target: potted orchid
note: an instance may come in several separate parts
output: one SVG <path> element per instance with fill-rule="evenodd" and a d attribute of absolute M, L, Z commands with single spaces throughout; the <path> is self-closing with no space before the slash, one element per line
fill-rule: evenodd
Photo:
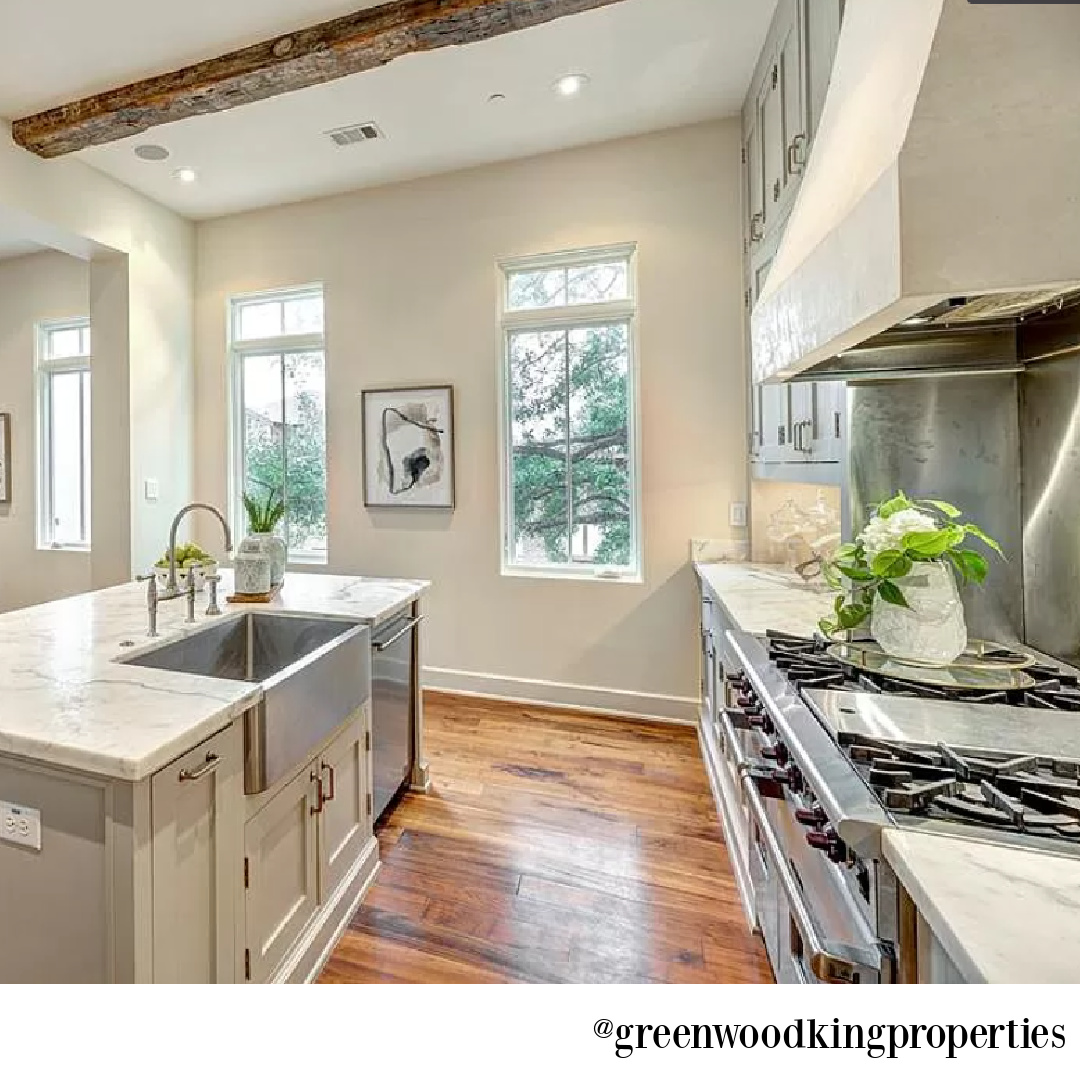
<path fill-rule="evenodd" d="M 929 665 L 951 664 L 967 647 L 967 628 L 956 582 L 982 584 L 989 571 L 988 559 L 968 544 L 972 538 L 1004 558 L 1000 545 L 976 525 L 963 521 L 963 512 L 948 502 L 934 499 L 913 500 L 901 491 L 874 508 L 871 518 L 853 543 L 842 545 L 824 569 L 826 578 L 837 591 L 833 618 L 822 620 L 821 630 L 831 636 L 860 627 L 869 619 L 871 634 L 886 652 L 902 660 Z"/>

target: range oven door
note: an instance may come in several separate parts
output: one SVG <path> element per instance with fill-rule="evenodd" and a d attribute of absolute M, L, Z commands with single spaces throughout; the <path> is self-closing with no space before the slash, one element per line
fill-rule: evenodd
<path fill-rule="evenodd" d="M 878 983 L 890 968 L 881 946 L 854 910 L 838 871 L 823 854 L 808 847 L 797 849 L 798 859 L 789 858 L 778 835 L 786 832 L 783 823 L 773 820 L 787 812 L 787 802 L 778 802 L 768 809 L 751 774 L 742 776 L 743 791 L 750 817 L 751 846 L 750 859 L 759 924 L 775 977 L 779 983 Z"/>

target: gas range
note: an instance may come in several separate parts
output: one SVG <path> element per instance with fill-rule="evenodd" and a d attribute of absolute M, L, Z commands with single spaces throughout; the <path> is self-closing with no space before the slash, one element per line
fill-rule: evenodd
<path fill-rule="evenodd" d="M 1080 681 L 1075 672 L 1017 652 L 985 657 L 990 666 L 1023 673 L 1008 686 L 990 691 L 979 685 L 943 685 L 940 671 L 931 685 L 907 672 L 868 670 L 830 654 L 828 641 L 771 634 L 763 639 L 732 630 L 724 635 L 723 698 L 715 712 L 715 742 L 722 764 L 723 817 L 733 859 L 745 861 L 738 878 L 749 910 L 754 911 L 779 980 L 804 981 L 811 976 L 832 981 L 888 981 L 893 975 L 899 935 L 899 904 L 896 878 L 881 856 L 881 833 L 888 827 L 936 832 L 1080 857 Z"/>

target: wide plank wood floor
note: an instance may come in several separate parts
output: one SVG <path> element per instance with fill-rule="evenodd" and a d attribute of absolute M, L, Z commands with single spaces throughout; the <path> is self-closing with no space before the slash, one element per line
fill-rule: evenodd
<path fill-rule="evenodd" d="M 323 982 L 471 983 L 476 982 L 771 982 L 763 946 L 747 929 L 693 729 L 614 720 L 561 711 L 430 693 L 425 697 L 425 726 L 433 785 L 430 795 L 406 795 L 379 829 L 383 864 L 375 883 L 321 975 Z"/>

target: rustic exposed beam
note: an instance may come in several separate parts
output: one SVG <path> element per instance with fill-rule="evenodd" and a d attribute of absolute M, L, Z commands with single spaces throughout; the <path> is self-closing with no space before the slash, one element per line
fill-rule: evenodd
<path fill-rule="evenodd" d="M 486 40 L 624 0 L 395 0 L 220 56 L 17 120 L 12 127 L 14 142 L 42 157 L 51 158 L 123 139 L 158 126 L 198 115 L 214 113 L 380 67 L 404 55 Z"/>

